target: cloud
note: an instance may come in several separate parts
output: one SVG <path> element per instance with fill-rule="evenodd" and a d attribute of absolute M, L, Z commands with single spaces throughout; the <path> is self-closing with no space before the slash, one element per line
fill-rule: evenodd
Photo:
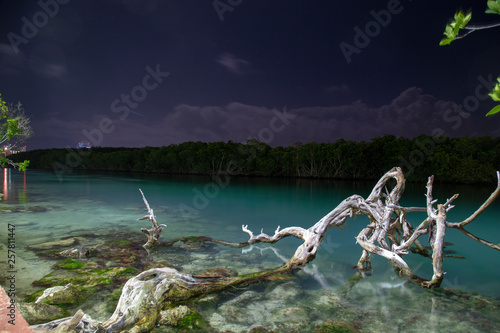
<path fill-rule="evenodd" d="M 250 63 L 246 60 L 235 57 L 233 54 L 229 53 L 223 53 L 218 57 L 216 61 L 223 66 L 232 73 L 240 75 L 244 74 L 245 70 L 250 66 Z"/>
<path fill-rule="evenodd" d="M 5 75 L 14 76 L 22 74 L 26 68 L 31 68 L 33 72 L 39 75 L 50 78 L 63 78 L 67 73 L 67 68 L 65 64 L 65 58 L 59 48 L 53 46 L 51 47 L 45 47 L 51 52 L 45 52 L 48 54 L 42 54 L 37 48 L 34 52 L 32 56 L 28 58 L 21 50 L 16 54 L 10 44 L 0 43 L 0 73 Z M 49 58 L 52 62 L 45 60 Z"/>
<path fill-rule="evenodd" d="M 42 76 L 52 78 L 60 78 L 66 75 L 67 73 L 67 69 L 65 65 L 61 64 L 53 64 L 45 63 L 38 61 L 33 61 L 32 64 L 32 68 L 34 72 Z"/>
<path fill-rule="evenodd" d="M 367 140 L 388 134 L 411 138 L 422 134 L 431 135 L 435 129 L 440 128 L 449 136 L 463 135 L 477 126 L 473 122 L 471 117 L 461 125 L 460 132 L 455 131 L 444 116 L 448 109 L 454 110 L 457 105 L 453 102 L 440 100 L 431 95 L 425 94 L 418 88 L 409 88 L 388 103 L 379 107 L 371 107 L 360 101 L 347 105 L 320 107 L 306 107 L 287 110 L 282 107 L 276 109 L 233 102 L 223 106 L 199 106 L 183 104 L 177 106 L 161 118 L 145 117 L 140 118 L 131 113 L 123 121 L 111 114 L 101 114 L 79 123 L 63 121 L 54 117 L 37 126 L 43 128 L 42 136 L 53 136 L 56 132 L 59 140 L 70 137 L 74 145 L 81 140 L 87 140 L 81 130 L 91 131 L 99 128 L 99 122 L 104 118 L 110 118 L 113 122 L 114 129 L 103 135 L 101 146 L 127 146 L 132 147 L 169 145 L 189 141 L 226 141 L 245 142 L 252 137 L 273 146 L 288 146 L 298 142 L 333 142 L 339 139 L 354 140 Z"/>

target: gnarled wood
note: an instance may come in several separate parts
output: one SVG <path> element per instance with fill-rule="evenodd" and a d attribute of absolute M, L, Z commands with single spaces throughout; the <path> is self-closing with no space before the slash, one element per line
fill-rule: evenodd
<path fill-rule="evenodd" d="M 148 220 L 152 222 L 152 228 L 148 229 L 142 228 L 141 232 L 145 233 L 148 239 L 147 243 L 143 245 L 147 250 L 157 244 L 163 230 L 166 225 L 162 224 L 159 225 L 156 220 L 156 217 L 154 216 L 153 209 L 151 209 L 148 202 L 143 193 L 141 189 L 139 189 L 143 199 L 148 211 L 148 215 L 145 215 L 137 220 Z"/>

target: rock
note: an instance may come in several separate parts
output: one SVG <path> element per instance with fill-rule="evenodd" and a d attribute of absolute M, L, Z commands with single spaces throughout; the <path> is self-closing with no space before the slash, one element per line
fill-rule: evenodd
<path fill-rule="evenodd" d="M 219 295 L 215 293 L 204 296 L 196 301 L 197 306 L 201 307 L 203 309 L 210 309 L 215 308 L 217 304 L 219 301 Z"/>
<path fill-rule="evenodd" d="M 59 252 L 59 255 L 66 258 L 81 258 L 81 253 L 80 249 L 76 248 L 72 248 L 74 249 L 70 249 Z"/>
<path fill-rule="evenodd" d="M 316 328 L 315 333 L 340 332 L 347 332 L 354 333 L 358 332 L 358 328 L 354 324 L 344 320 L 340 319 L 329 319 L 325 321 L 320 325 L 317 325 Z"/>
<path fill-rule="evenodd" d="M 297 301 L 298 298 L 302 296 L 302 292 L 299 286 L 294 282 L 287 282 L 277 286 L 270 292 L 265 296 L 269 299 L 278 300 L 282 300 L 286 302 L 291 301 Z"/>
<path fill-rule="evenodd" d="M 68 285 L 62 286 L 57 286 L 45 289 L 43 293 L 34 303 L 42 303 L 51 304 L 58 305 L 56 304 L 75 305 L 82 303 L 85 299 L 86 293 L 82 287 L 77 287 L 70 283 L 66 284 Z"/>
<path fill-rule="evenodd" d="M 194 312 L 190 308 L 184 305 L 182 305 L 177 307 L 160 312 L 160 318 L 158 322 L 160 325 L 179 326 L 182 320 L 187 318 Z"/>
<path fill-rule="evenodd" d="M 67 285 L 69 283 L 91 289 L 99 289 L 111 285 L 121 278 L 128 278 L 138 273 L 136 269 L 129 267 L 113 267 L 102 269 L 88 268 L 93 266 L 94 263 L 85 263 L 88 265 L 73 267 L 80 262 L 75 262 L 71 259 L 67 259 L 53 266 L 56 270 L 48 274 L 41 279 L 34 282 L 34 286 L 43 287 L 50 287 Z"/>
<path fill-rule="evenodd" d="M 218 308 L 217 312 L 223 316 L 225 320 L 229 323 L 233 323 L 242 324 L 246 325 L 251 322 L 258 318 L 252 318 L 255 316 L 259 317 L 260 314 L 249 313 L 247 307 L 249 303 L 255 304 L 261 299 L 261 294 L 254 291 L 246 291 L 237 297 L 225 303 Z"/>
<path fill-rule="evenodd" d="M 259 300 L 262 296 L 260 293 L 253 291 L 246 291 L 237 297 L 225 303 L 225 305 L 230 306 L 243 306 L 247 304 L 251 301 Z"/>
<path fill-rule="evenodd" d="M 271 316 L 275 310 L 285 305 L 280 300 L 264 300 L 262 294 L 254 291 L 246 291 L 239 296 L 225 303 L 218 308 L 217 312 L 224 317 L 227 323 L 243 325 L 247 326 L 254 324 L 258 326 L 264 324 Z"/>
<path fill-rule="evenodd" d="M 69 312 L 58 307 L 52 305 L 41 303 L 29 303 L 19 302 L 17 305 L 18 309 L 21 314 L 30 325 L 44 323 L 69 316 L 70 314 Z"/>
<path fill-rule="evenodd" d="M 91 257 L 96 255 L 97 251 L 95 248 L 89 248 L 78 247 L 70 249 L 59 252 L 59 255 L 66 258 L 72 258 L 79 259 L 83 257 Z"/>
<path fill-rule="evenodd" d="M 287 307 L 279 309 L 273 316 L 273 322 L 278 326 L 280 331 L 289 332 L 300 332 L 309 331 L 311 314 L 311 310 L 304 307 L 293 306 Z"/>
<path fill-rule="evenodd" d="M 74 238 L 69 238 L 71 239 L 59 240 L 60 241 L 47 242 L 34 245 L 28 247 L 28 249 L 33 250 L 45 250 L 60 247 L 67 247 L 71 246 L 76 245 L 79 243 L 78 239 Z"/>
<path fill-rule="evenodd" d="M 41 206 L 31 206 L 26 209 L 27 212 L 36 212 L 34 213 L 41 212 L 45 212 L 49 210 L 49 207 Z"/>
<path fill-rule="evenodd" d="M 318 295 L 313 301 L 315 306 L 318 307 L 339 308 L 343 306 L 342 298 L 341 297 L 339 293 L 332 292 L 328 291 L 325 291 L 322 295 Z"/>

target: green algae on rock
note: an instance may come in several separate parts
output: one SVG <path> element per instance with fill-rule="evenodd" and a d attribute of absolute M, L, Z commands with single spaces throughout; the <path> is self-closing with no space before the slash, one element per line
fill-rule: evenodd
<path fill-rule="evenodd" d="M 190 329 L 197 328 L 202 326 L 202 318 L 199 313 L 193 310 L 185 305 L 179 305 L 179 306 L 161 311 L 160 311 L 158 323 L 160 325 L 165 325 L 177 327 L 186 329 Z"/>
<path fill-rule="evenodd" d="M 16 305 L 18 309 L 27 322 L 31 325 L 39 324 L 48 322 L 69 316 L 70 314 L 69 312 L 59 307 L 47 304 L 41 303 L 33 303 L 17 302 Z"/>

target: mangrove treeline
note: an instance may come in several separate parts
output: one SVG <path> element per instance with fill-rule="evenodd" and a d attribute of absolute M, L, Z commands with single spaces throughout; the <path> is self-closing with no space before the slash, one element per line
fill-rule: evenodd
<path fill-rule="evenodd" d="M 246 144 L 233 142 L 188 142 L 159 147 L 129 148 L 49 149 L 29 151 L 10 156 L 15 161 L 30 160 L 30 168 L 54 170 L 58 174 L 65 174 L 77 170 L 149 172 L 154 173 L 204 174 L 223 174 L 253 176 L 328 178 L 351 180 L 368 180 L 377 179 L 394 166 L 401 166 L 409 181 L 426 181 L 428 176 L 435 175 L 436 181 L 462 183 L 477 183 L 494 182 L 496 178 L 496 170 L 500 170 L 500 139 L 486 136 L 457 138 L 422 136 L 411 139 L 386 135 L 367 142 L 340 140 L 333 143 L 298 143 L 288 147 L 272 147 L 256 140 L 249 140 Z"/>

